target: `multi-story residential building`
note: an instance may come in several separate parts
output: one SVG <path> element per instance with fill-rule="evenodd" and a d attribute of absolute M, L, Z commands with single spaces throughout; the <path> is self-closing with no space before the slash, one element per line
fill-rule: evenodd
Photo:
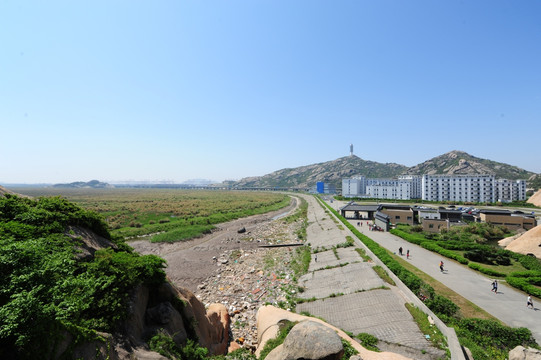
<path fill-rule="evenodd" d="M 400 180 L 409 180 L 412 182 L 411 191 L 411 198 L 414 199 L 420 199 L 422 196 L 422 176 L 418 175 L 401 175 L 397 177 Z"/>
<path fill-rule="evenodd" d="M 402 175 L 397 179 L 368 179 L 361 175 L 351 178 L 342 180 L 342 196 L 347 197 L 366 197 L 380 199 L 397 199 L 406 200 L 420 198 L 431 201 L 484 202 L 507 202 L 526 199 L 526 180 L 517 180 L 495 179 L 495 175 L 484 175 Z"/>
<path fill-rule="evenodd" d="M 369 197 L 379 199 L 398 199 L 407 200 L 411 199 L 412 187 L 412 180 L 380 179 L 366 179 L 366 193 Z"/>
<path fill-rule="evenodd" d="M 495 179 L 495 175 L 423 175 L 422 180 L 422 199 L 433 201 L 452 201 L 475 202 L 497 202 L 495 201 L 507 202 L 526 199 L 526 180 L 520 180 Z"/>
<path fill-rule="evenodd" d="M 346 179 L 342 179 L 342 196 L 347 197 L 358 197 L 366 193 L 366 180 L 364 176 L 360 175 L 352 178 Z"/>
<path fill-rule="evenodd" d="M 502 202 L 521 201 L 526 199 L 526 180 L 517 180 L 497 179 L 495 182 L 496 189 L 495 193 L 496 201 Z"/>
<path fill-rule="evenodd" d="M 423 175 L 422 180 L 422 199 L 430 201 L 452 201 L 475 202 L 495 202 L 495 179 L 494 175 Z"/>
<path fill-rule="evenodd" d="M 360 175 L 351 178 L 342 180 L 342 195 L 345 197 L 367 197 L 381 199 L 400 199 L 407 200 L 421 197 L 421 177 L 406 175 L 398 179 L 370 179 Z"/>

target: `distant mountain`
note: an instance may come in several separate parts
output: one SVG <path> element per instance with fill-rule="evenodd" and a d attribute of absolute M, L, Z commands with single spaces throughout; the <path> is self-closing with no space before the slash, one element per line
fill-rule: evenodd
<path fill-rule="evenodd" d="M 235 182 L 233 181 L 223 182 L 229 186 L 308 188 L 315 186 L 316 182 L 321 181 L 340 187 L 342 179 L 358 175 L 363 175 L 368 178 L 391 178 L 404 174 L 420 175 L 427 174 L 494 174 L 497 178 L 516 179 L 537 179 L 536 174 L 514 166 L 490 160 L 478 158 L 461 151 L 452 151 L 431 159 L 410 168 L 406 166 L 394 163 L 380 163 L 362 159 L 354 155 L 340 158 L 335 160 L 321 163 L 293 168 L 282 169 L 260 177 L 247 177 Z"/>
<path fill-rule="evenodd" d="M 217 183 L 217 181 L 210 180 L 206 179 L 190 179 L 185 181 L 181 183 L 185 185 L 209 185 Z"/>
<path fill-rule="evenodd" d="M 113 188 L 114 186 L 110 184 L 98 181 L 99 180 L 90 180 L 92 181 L 84 182 L 74 182 L 66 184 L 54 184 L 53 187 L 58 188 Z"/>
<path fill-rule="evenodd" d="M 494 174 L 497 178 L 514 179 L 527 179 L 536 173 L 527 171 L 518 167 L 490 160 L 475 157 L 465 152 L 454 150 L 426 161 L 422 163 L 412 167 L 407 170 L 406 174 L 414 174 L 418 175 L 429 174 L 446 174 L 450 175 L 467 174 L 473 175 L 476 174 Z"/>
<path fill-rule="evenodd" d="M 353 155 L 331 161 L 294 168 L 287 168 L 259 177 L 252 177 L 244 178 L 231 184 L 235 186 L 262 187 L 289 187 L 306 188 L 313 187 L 317 182 L 322 181 L 340 187 L 342 179 L 358 175 L 363 175 L 370 178 L 381 177 L 394 177 L 405 172 L 408 168 L 406 166 L 392 163 L 385 164 L 372 161 L 365 160 Z"/>

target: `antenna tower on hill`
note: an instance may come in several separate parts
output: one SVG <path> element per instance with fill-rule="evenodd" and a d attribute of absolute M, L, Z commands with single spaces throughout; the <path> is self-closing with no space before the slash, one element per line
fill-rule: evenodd
<path fill-rule="evenodd" d="M 353 144 L 350 144 L 350 156 L 353 156 Z"/>

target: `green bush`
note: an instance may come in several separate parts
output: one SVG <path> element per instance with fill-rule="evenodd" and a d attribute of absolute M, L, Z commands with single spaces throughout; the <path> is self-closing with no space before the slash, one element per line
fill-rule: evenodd
<path fill-rule="evenodd" d="M 484 267 L 476 263 L 474 263 L 470 262 L 469 264 L 468 262 L 468 267 L 472 269 L 483 273 L 492 277 L 504 277 L 507 275 L 506 274 L 487 268 Z"/>
<path fill-rule="evenodd" d="M 380 351 L 377 347 L 377 345 L 379 340 L 374 336 L 370 334 L 366 333 L 359 333 L 359 334 L 354 337 L 358 339 L 359 339 L 362 346 L 367 349 L 373 351 L 379 352 Z"/>
<path fill-rule="evenodd" d="M 352 346 L 350 342 L 342 338 L 341 337 L 341 341 L 343 346 L 344 352 L 341 358 L 341 360 L 349 360 L 351 356 L 357 355 L 359 352 Z"/>
<path fill-rule="evenodd" d="M 73 334 L 75 339 L 81 340 L 95 338 L 95 331 L 112 331 L 120 320 L 126 316 L 129 294 L 138 284 L 145 283 L 151 286 L 165 282 L 165 261 L 153 255 L 142 256 L 135 253 L 121 239 L 110 236 L 107 228 L 100 215 L 83 210 L 61 198 L 43 198 L 32 200 L 9 195 L 0 199 L 0 300 L 0 358 L 11 357 L 24 359 L 47 358 L 66 332 Z M 97 251 L 93 259 L 77 260 L 79 240 L 70 238 L 66 233 L 74 234 L 73 228 L 78 226 L 91 230 L 117 244 L 118 250 L 109 249 Z"/>
<path fill-rule="evenodd" d="M 474 339 L 476 343 L 489 347 L 512 349 L 518 345 L 527 346 L 532 346 L 537 347 L 535 340 L 532 336 L 531 331 L 526 328 L 513 328 L 503 325 L 499 322 L 494 320 L 474 319 L 462 319 L 457 324 L 458 326 L 457 333 L 463 334 L 467 332 L 466 336 L 469 338 Z"/>
<path fill-rule="evenodd" d="M 533 296 L 537 297 L 541 297 L 541 288 L 535 286 L 530 283 L 530 279 L 534 279 L 534 281 L 540 278 L 524 278 L 520 277 L 506 276 L 506 282 L 510 285 L 523 291 Z"/>
<path fill-rule="evenodd" d="M 434 313 L 438 314 L 442 314 L 450 317 L 455 315 L 460 308 L 450 300 L 442 296 L 435 294 L 433 297 L 426 300 L 426 304 Z"/>
<path fill-rule="evenodd" d="M 530 270 L 541 271 L 541 261 L 535 257 L 525 255 L 521 254 L 516 254 L 516 257 L 519 261 L 526 269 Z"/>
<path fill-rule="evenodd" d="M 150 349 L 170 359 L 199 360 L 208 360 L 208 349 L 199 346 L 195 341 L 188 339 L 186 344 L 182 346 L 177 345 L 170 336 L 161 331 L 150 339 L 149 344 Z"/>

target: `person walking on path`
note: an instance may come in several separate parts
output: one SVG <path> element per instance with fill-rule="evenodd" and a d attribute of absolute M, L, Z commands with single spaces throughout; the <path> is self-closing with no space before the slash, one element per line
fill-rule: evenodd
<path fill-rule="evenodd" d="M 407 258 L 408 260 L 410 255 L 410 250 L 408 249 L 406 254 Z"/>
<path fill-rule="evenodd" d="M 527 307 L 531 307 L 532 309 L 534 308 L 532 300 L 530 295 L 528 295 L 527 302 Z"/>
<path fill-rule="evenodd" d="M 403 249 L 401 246 L 399 249 L 399 255 L 402 256 L 403 254 Z"/>
<path fill-rule="evenodd" d="M 444 271 L 443 265 L 444 265 L 443 261 L 440 261 L 439 267 L 441 272 L 443 273 Z"/>
<path fill-rule="evenodd" d="M 317 262 L 317 254 L 315 254 L 315 262 Z"/>
<path fill-rule="evenodd" d="M 497 294 L 497 292 L 498 284 L 496 279 L 495 278 L 492 284 L 492 288 L 491 292 L 492 291 Z"/>

